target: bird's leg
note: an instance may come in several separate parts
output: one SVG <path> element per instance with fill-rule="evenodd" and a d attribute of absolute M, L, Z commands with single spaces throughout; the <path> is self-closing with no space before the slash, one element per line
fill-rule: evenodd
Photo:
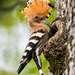
<path fill-rule="evenodd" d="M 36 64 L 39 71 L 40 75 L 43 75 L 42 68 L 41 55 L 39 55 L 39 48 L 37 48 L 35 52 L 34 50 L 34 53 L 33 58 Z"/>

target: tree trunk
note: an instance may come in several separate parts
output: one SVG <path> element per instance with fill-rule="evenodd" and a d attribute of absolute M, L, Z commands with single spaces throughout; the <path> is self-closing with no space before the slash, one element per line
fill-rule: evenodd
<path fill-rule="evenodd" d="M 75 0 L 55 0 L 55 7 L 57 7 L 57 18 L 59 18 L 55 20 L 57 21 L 54 21 L 52 25 L 56 28 L 57 28 L 57 31 L 54 31 L 53 27 L 52 29 L 50 29 L 49 35 L 49 39 L 47 43 L 46 44 L 43 49 L 44 49 L 44 55 L 49 62 L 50 66 L 49 67 L 50 72 L 54 73 L 52 74 L 55 75 L 75 75 L 75 20 L 74 22 L 75 18 Z"/>

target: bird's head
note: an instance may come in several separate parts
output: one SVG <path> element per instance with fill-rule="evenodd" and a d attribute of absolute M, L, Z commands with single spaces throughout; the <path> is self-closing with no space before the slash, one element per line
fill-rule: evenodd
<path fill-rule="evenodd" d="M 53 9 L 49 6 L 49 2 L 51 1 L 47 0 L 33 0 L 35 1 L 30 1 L 27 3 L 28 5 L 29 6 L 23 9 L 25 10 L 21 11 L 24 15 L 25 14 L 28 19 L 28 21 L 34 22 L 38 22 L 39 23 L 41 21 L 46 19 L 46 17 L 47 19 L 50 14 L 50 11 Z"/>

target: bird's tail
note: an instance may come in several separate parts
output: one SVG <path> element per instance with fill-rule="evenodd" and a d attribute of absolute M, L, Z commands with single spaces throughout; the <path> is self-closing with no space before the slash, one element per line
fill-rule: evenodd
<path fill-rule="evenodd" d="M 24 68 L 26 66 L 26 62 L 25 64 L 20 64 L 19 69 L 18 67 L 17 73 L 20 74 L 20 73 Z"/>
<path fill-rule="evenodd" d="M 18 67 L 17 73 L 20 74 L 20 73 L 29 62 L 32 58 L 31 54 L 30 57 L 27 58 L 20 62 L 19 69 Z"/>

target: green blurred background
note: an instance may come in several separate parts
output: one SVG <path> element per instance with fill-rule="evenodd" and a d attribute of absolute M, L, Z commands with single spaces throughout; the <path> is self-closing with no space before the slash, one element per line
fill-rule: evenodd
<path fill-rule="evenodd" d="M 0 0 L 0 75 L 17 75 L 17 72 L 16 72 L 19 65 L 20 60 L 22 55 L 24 51 L 24 49 L 27 43 L 31 33 L 31 30 L 28 25 L 27 18 L 24 18 L 24 15 L 22 13 L 21 14 L 19 10 L 22 9 L 20 10 L 24 9 L 25 6 L 27 6 L 26 1 L 27 0 Z M 20 75 L 39 75 L 39 73 L 37 68 L 33 60 L 30 61 L 30 62 L 25 68 Z M 48 63 L 42 53 L 42 66 L 44 74 L 45 75 L 52 75 L 49 72 L 48 68 L 49 64 Z M 51 10 L 51 15 L 46 21 L 50 23 L 52 23 L 52 22 L 56 17 L 56 10 L 57 12 L 56 8 L 53 8 L 52 12 Z M 54 0 L 50 0 L 50 1 L 54 6 L 54 3 L 55 5 Z"/>

